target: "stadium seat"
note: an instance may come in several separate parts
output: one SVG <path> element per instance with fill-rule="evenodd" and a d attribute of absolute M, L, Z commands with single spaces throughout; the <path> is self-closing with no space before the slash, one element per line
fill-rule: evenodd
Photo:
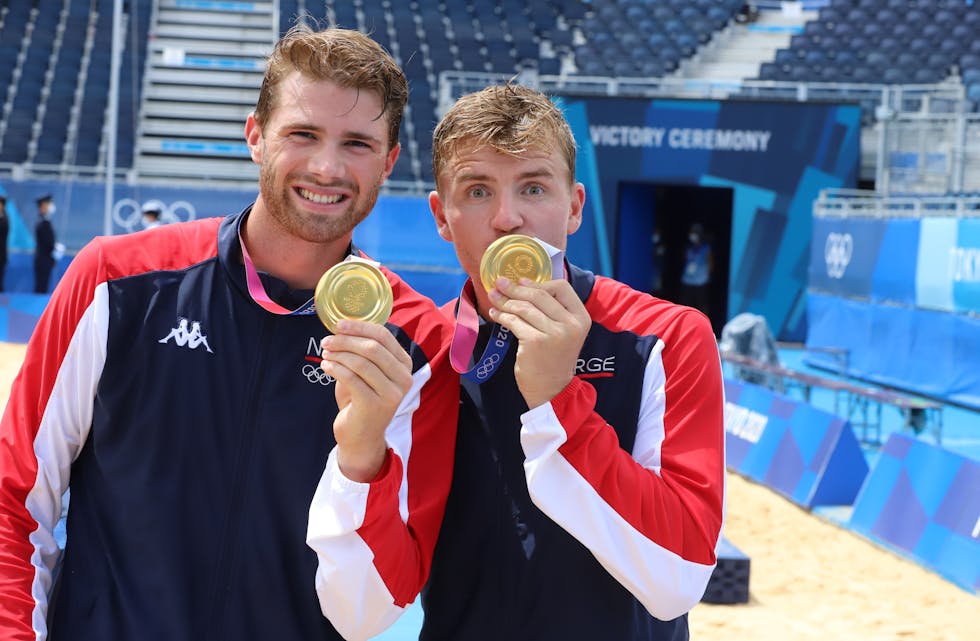
<path fill-rule="evenodd" d="M 561 68 L 561 61 L 557 58 L 541 58 L 538 62 L 538 72 L 543 75 L 559 75 Z"/>
<path fill-rule="evenodd" d="M 980 84 L 980 65 L 965 69 L 962 73 L 962 78 L 964 85 L 969 86 Z"/>
<path fill-rule="evenodd" d="M 970 101 L 974 103 L 975 107 L 980 105 L 980 81 L 972 84 L 968 85 L 967 90 L 967 97 Z"/>
<path fill-rule="evenodd" d="M 761 63 L 758 74 L 758 79 L 763 80 L 780 80 L 779 66 L 773 62 Z"/>

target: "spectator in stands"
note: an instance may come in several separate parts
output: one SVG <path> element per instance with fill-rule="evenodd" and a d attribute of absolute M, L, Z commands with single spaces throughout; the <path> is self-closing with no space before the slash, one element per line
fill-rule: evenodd
<path fill-rule="evenodd" d="M 711 281 L 714 268 L 714 262 L 712 246 L 706 238 L 703 226 L 699 223 L 693 223 L 689 229 L 687 243 L 685 248 L 684 267 L 681 277 L 681 292 L 680 303 L 697 309 L 710 316 Z"/>
<path fill-rule="evenodd" d="M 56 235 L 49 217 L 56 212 L 56 206 L 50 193 L 40 197 L 36 201 L 39 219 L 35 227 L 35 251 L 33 263 L 34 271 L 34 292 L 43 294 L 48 292 L 51 273 L 56 262 Z"/>
<path fill-rule="evenodd" d="M 564 274 L 548 282 L 492 278 L 489 292 L 481 284 L 481 257 L 493 241 L 514 233 L 536 237 L 560 252 L 581 223 L 585 191 L 575 180 L 575 143 L 565 117 L 547 97 L 529 88 L 497 85 L 461 98 L 444 116 L 434 132 L 433 161 L 436 189 L 428 198 L 441 237 L 451 242 L 469 279 L 459 299 L 445 306 L 465 329 L 480 316 L 478 348 L 463 381 L 453 483 L 429 581 L 423 593 L 424 618 L 421 639 L 650 640 L 687 639 L 686 612 L 700 601 L 716 561 L 715 550 L 723 521 L 723 391 L 718 349 L 710 324 L 703 315 L 582 270 L 555 254 L 555 268 Z"/>
<path fill-rule="evenodd" d="M 160 226 L 162 223 L 160 219 L 162 211 L 162 204 L 158 201 L 152 200 L 144 204 L 142 208 L 142 224 L 145 229 L 151 229 Z"/>
<path fill-rule="evenodd" d="M 754 2 L 748 1 L 742 4 L 735 16 L 735 22 L 739 24 L 749 24 L 758 20 L 759 16 L 759 11 Z"/>
<path fill-rule="evenodd" d="M 8 259 L 9 218 L 6 209 L 7 198 L 0 193 L 0 292 L 5 291 L 4 280 L 6 267 Z"/>
<path fill-rule="evenodd" d="M 653 296 L 662 297 L 664 288 L 663 281 L 663 275 L 665 267 L 666 251 L 666 246 L 659 226 L 656 226 L 651 236 L 651 279 L 650 292 Z"/>
<path fill-rule="evenodd" d="M 392 311 L 386 325 L 341 318 L 328 336 L 314 311 L 314 287 L 325 270 L 347 259 L 365 259 L 351 243 L 353 229 L 370 211 L 399 154 L 399 127 L 409 88 L 402 70 L 378 44 L 359 32 L 298 26 L 286 33 L 269 58 L 255 110 L 245 124 L 246 143 L 260 170 L 258 198 L 241 213 L 163 226 L 150 245 L 134 235 L 95 238 L 74 258 L 35 328 L 0 426 L 0 639 L 142 639 L 331 640 L 367 638 L 389 624 L 417 594 L 425 577 L 448 489 L 459 393 L 458 378 L 446 362 L 449 324 L 435 306 L 386 269 L 379 282 L 392 285 Z M 66 488 L 71 494 L 66 546 L 59 573 L 55 526 Z"/>

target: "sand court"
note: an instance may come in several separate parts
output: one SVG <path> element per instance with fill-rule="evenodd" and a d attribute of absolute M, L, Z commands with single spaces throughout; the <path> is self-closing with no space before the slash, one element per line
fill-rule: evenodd
<path fill-rule="evenodd" d="M 858 534 L 804 510 L 765 487 L 730 472 L 728 479 L 726 536 L 751 558 L 750 602 L 736 605 L 698 605 L 690 615 L 692 641 L 970 641 L 980 638 L 980 599 L 911 561 L 873 543 Z M 4 403 L 24 356 L 25 345 L 0 343 L 0 396 Z"/>

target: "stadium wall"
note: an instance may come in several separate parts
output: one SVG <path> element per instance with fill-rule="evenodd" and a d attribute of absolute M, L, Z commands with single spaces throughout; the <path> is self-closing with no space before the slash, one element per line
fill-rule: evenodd
<path fill-rule="evenodd" d="M 938 216 L 926 218 L 814 218 L 809 270 L 807 347 L 814 348 L 843 348 L 847 353 L 847 374 L 880 384 L 909 390 L 980 409 L 980 322 L 980 219 Z M 827 352 L 813 351 L 807 359 L 813 364 L 837 370 L 841 365 Z"/>

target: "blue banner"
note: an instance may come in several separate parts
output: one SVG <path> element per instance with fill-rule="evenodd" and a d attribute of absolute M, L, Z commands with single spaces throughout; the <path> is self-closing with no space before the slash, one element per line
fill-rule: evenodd
<path fill-rule="evenodd" d="M 948 218 L 928 218 L 920 220 L 920 240 L 917 253 L 916 286 L 916 305 L 923 308 L 947 311 L 953 311 L 953 285 L 950 269 L 950 258 L 956 245 L 958 224 L 956 219 Z"/>
<path fill-rule="evenodd" d="M 808 508 L 821 505 L 852 505 L 868 472 L 867 462 L 848 421 L 809 405 L 747 382 L 725 379 L 726 404 L 725 417 L 727 466 L 768 486 L 801 506 Z"/>
<path fill-rule="evenodd" d="M 892 219 L 887 221 L 878 254 L 878 262 L 875 268 L 872 287 L 872 299 L 880 301 L 914 306 L 916 299 L 916 289 L 915 285 L 916 261 L 911 258 L 917 256 L 920 227 L 918 219 Z"/>
<path fill-rule="evenodd" d="M 809 276 L 810 288 L 816 291 L 838 295 L 861 298 L 871 298 L 873 293 L 873 283 L 887 224 L 884 220 L 852 218 L 819 218 L 814 220 L 811 243 Z"/>
<path fill-rule="evenodd" d="M 980 409 L 980 343 L 980 318 L 970 315 L 871 303 L 811 292 L 808 296 L 808 333 L 806 345 L 811 348 L 835 348 L 847 352 L 847 371 L 851 376 Z M 830 355 L 814 352 L 808 359 L 811 363 L 836 370 L 838 365 Z"/>
<path fill-rule="evenodd" d="M 970 592 L 980 593 L 980 463 L 932 445 L 898 434 L 893 434 L 886 443 L 855 503 L 849 523 L 850 527 L 922 563 Z"/>
<path fill-rule="evenodd" d="M 813 202 L 822 188 L 856 186 L 859 156 L 860 108 L 855 105 L 662 99 L 580 98 L 567 96 L 560 99 L 580 148 L 577 178 L 586 185 L 585 224 L 569 241 L 569 258 L 583 266 L 609 275 L 621 247 L 632 239 L 621 240 L 622 230 L 641 230 L 651 225 L 639 219 L 645 213 L 641 206 L 628 213 L 620 200 L 623 183 L 702 186 L 732 189 L 727 319 L 746 311 L 764 316 L 778 339 L 802 341 L 805 335 L 805 307 L 806 275 L 802 269 L 809 253 Z M 629 277 L 646 284 L 644 275 L 629 273 Z M 672 216 L 692 216 L 695 212 L 666 212 Z M 636 219 L 619 221 L 623 215 L 636 215 Z"/>
<path fill-rule="evenodd" d="M 956 311 L 965 312 L 980 313 L 980 219 L 960 219 L 958 223 L 957 237 L 955 246 L 951 248 L 949 256 L 949 266 L 952 285 L 953 306 Z"/>

